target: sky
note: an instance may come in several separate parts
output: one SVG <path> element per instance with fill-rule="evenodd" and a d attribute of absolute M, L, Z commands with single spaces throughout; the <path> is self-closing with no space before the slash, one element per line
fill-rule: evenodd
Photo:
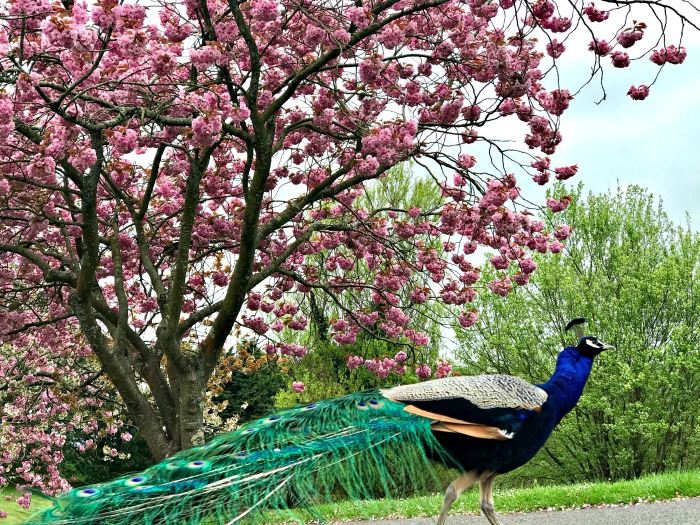
<path fill-rule="evenodd" d="M 584 191 L 603 192 L 632 184 L 640 185 L 662 201 L 664 210 L 675 223 L 684 223 L 688 213 L 693 230 L 700 230 L 700 39 L 696 38 L 687 46 L 688 56 L 683 65 L 665 66 L 645 101 L 635 101 L 626 95 L 630 85 L 650 84 L 659 67 L 644 59 L 630 68 L 618 70 L 609 67 L 605 73 L 606 100 L 596 105 L 602 94 L 599 86 L 589 86 L 577 96 L 563 116 L 561 129 L 564 139 L 555 156 L 555 165 L 578 164 L 579 170 L 577 177 L 571 180 L 584 182 Z M 564 70 L 563 77 L 572 72 Z"/>

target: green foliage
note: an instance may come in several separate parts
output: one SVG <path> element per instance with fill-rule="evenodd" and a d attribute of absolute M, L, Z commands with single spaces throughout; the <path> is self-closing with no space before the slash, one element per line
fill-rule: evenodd
<path fill-rule="evenodd" d="M 405 163 L 390 168 L 385 177 L 371 181 L 366 187 L 364 192 L 358 200 L 359 206 L 371 209 L 393 209 L 405 210 L 411 207 L 419 208 L 425 212 L 437 209 L 443 200 L 438 185 L 428 178 L 418 178 L 414 175 L 411 164 Z"/>
<path fill-rule="evenodd" d="M 292 366 L 291 373 L 295 381 L 303 381 L 307 388 L 301 395 L 286 390 L 278 392 L 276 404 L 277 408 L 285 408 L 304 403 L 341 396 L 350 393 L 378 387 L 416 381 L 415 375 L 410 373 L 400 376 L 393 374 L 383 380 L 363 367 L 356 370 L 349 370 L 346 365 L 347 355 L 361 355 L 368 359 L 388 357 L 392 357 L 400 350 L 407 350 L 406 346 L 401 344 L 374 338 L 370 335 L 360 334 L 355 343 L 341 346 L 329 341 L 317 340 L 313 342 L 312 351 Z"/>
<path fill-rule="evenodd" d="M 228 405 L 218 414 L 223 421 L 237 416 L 240 423 L 255 420 L 267 415 L 275 409 L 275 397 L 286 385 L 287 381 L 276 362 L 269 361 L 262 365 L 254 373 L 244 369 L 231 371 L 231 380 L 223 386 L 223 391 L 213 399 L 216 404 L 228 400 Z M 261 352 L 257 350 L 252 354 L 256 358 L 261 357 Z"/>
<path fill-rule="evenodd" d="M 145 441 L 136 427 L 128 429 L 132 435 L 132 439 L 126 442 L 113 435 L 108 435 L 102 438 L 95 436 L 87 436 L 81 432 L 75 432 L 68 435 L 63 451 L 64 459 L 60 466 L 61 475 L 74 486 L 99 483 L 137 471 L 145 469 L 152 465 L 154 461 Z M 91 437 L 95 442 L 97 447 L 81 452 L 77 447 Z M 118 450 L 119 456 L 113 458 L 104 452 L 105 447 Z"/>
<path fill-rule="evenodd" d="M 519 375 L 537 382 L 545 381 L 552 372 L 555 357 L 563 345 L 574 343 L 571 335 L 561 333 L 565 323 L 573 317 L 584 316 L 590 320 L 585 331 L 617 346 L 617 350 L 603 354 L 594 368 L 584 395 L 574 411 L 562 422 L 543 452 L 521 471 L 523 476 L 562 481 L 589 479 L 627 479 L 647 473 L 697 467 L 700 463 L 700 355 L 697 344 L 700 336 L 700 238 L 687 228 L 674 226 L 650 194 L 637 187 L 583 199 L 580 185 L 568 210 L 553 217 L 575 228 L 562 254 L 536 256 L 539 267 L 530 286 L 518 289 L 504 299 L 488 293 L 479 297 L 480 322 L 470 330 L 457 330 L 463 346 L 459 353 L 468 373 L 497 372 Z M 494 270 L 485 269 L 486 279 Z"/>

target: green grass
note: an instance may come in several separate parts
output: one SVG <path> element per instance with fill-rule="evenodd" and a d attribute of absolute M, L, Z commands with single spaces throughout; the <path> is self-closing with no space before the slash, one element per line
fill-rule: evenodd
<path fill-rule="evenodd" d="M 5 525 L 12 525 L 20 522 L 28 517 L 34 512 L 44 506 L 50 504 L 49 500 L 39 497 L 33 497 L 30 510 L 26 510 L 16 503 L 15 499 L 23 494 L 3 486 L 0 490 L 0 511 L 8 512 L 8 516 L 5 520 L 0 518 L 0 524 Z"/>
<path fill-rule="evenodd" d="M 496 507 L 498 512 L 532 511 L 540 509 L 552 509 L 559 510 L 577 508 L 588 505 L 615 504 L 626 504 L 634 502 L 666 500 L 678 497 L 700 497 L 700 470 L 693 470 L 648 476 L 634 480 L 611 483 L 588 483 L 564 486 L 545 486 L 522 489 L 495 490 Z M 409 518 L 438 515 L 442 502 L 441 494 L 400 500 L 381 500 L 337 503 L 318 507 L 318 514 L 324 516 L 327 521 L 344 521 L 391 518 Z M 6 500 L 5 496 L 17 496 L 13 491 L 5 490 L 0 493 L 0 509 L 10 513 L 9 518 L 0 522 L 4 525 L 11 525 L 19 522 L 40 506 L 46 505 L 48 501 L 34 498 L 30 511 L 24 511 L 16 503 Z M 478 513 L 478 490 L 471 490 L 461 496 L 452 509 L 453 514 Z M 274 512 L 265 521 L 269 523 L 282 523 L 292 518 L 283 512 Z M 304 521 L 318 521 L 318 516 L 300 513 L 299 517 Z"/>
<path fill-rule="evenodd" d="M 541 509 L 553 509 L 560 510 L 578 508 L 587 505 L 616 504 L 628 504 L 632 502 L 667 500 L 678 496 L 685 497 L 700 496 L 700 470 L 646 476 L 635 480 L 610 483 L 588 483 L 563 486 L 545 486 L 522 489 L 498 490 L 496 485 L 494 492 L 496 510 L 501 513 L 534 511 Z M 329 521 L 342 521 L 437 516 L 442 505 L 442 494 L 398 500 L 344 502 L 318 507 L 319 513 Z M 479 513 L 478 489 L 473 489 L 462 495 L 452 507 L 451 514 Z M 290 517 L 278 514 L 264 521 L 271 523 L 291 521 Z M 304 521 L 314 521 L 313 515 L 299 516 Z"/>

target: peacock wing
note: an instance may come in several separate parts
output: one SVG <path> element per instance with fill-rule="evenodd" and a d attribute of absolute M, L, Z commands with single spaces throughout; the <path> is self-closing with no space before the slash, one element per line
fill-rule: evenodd
<path fill-rule="evenodd" d="M 540 388 L 514 376 L 504 375 L 482 375 L 478 376 L 461 376 L 439 379 L 411 385 L 403 385 L 381 390 L 382 394 L 388 399 L 405 404 L 404 411 L 432 420 L 433 430 L 460 433 L 483 439 L 496 439 L 503 440 L 513 438 L 524 422 L 532 413 L 539 412 L 547 399 L 547 393 Z"/>

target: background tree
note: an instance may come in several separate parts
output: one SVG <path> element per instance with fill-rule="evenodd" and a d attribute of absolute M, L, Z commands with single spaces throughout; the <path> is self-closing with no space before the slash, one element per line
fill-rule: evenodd
<path fill-rule="evenodd" d="M 587 333 L 598 334 L 616 345 L 617 350 L 604 357 L 587 385 L 583 398 L 523 476 L 560 481 L 629 478 L 667 469 L 692 468 L 700 465 L 700 351 L 699 282 L 700 237 L 688 228 L 674 225 L 648 192 L 637 187 L 581 198 L 581 186 L 572 194 L 574 201 L 563 216 L 574 231 L 562 253 L 537 255 L 538 269 L 530 287 L 519 289 L 505 299 L 482 294 L 476 302 L 481 314 L 477 326 L 458 334 L 463 345 L 458 353 L 469 373 L 488 371 L 515 374 L 541 382 L 548 376 L 561 345 L 571 344 L 571 334 L 561 334 L 566 321 L 579 315 L 589 318 Z"/>
<path fill-rule="evenodd" d="M 70 488 L 64 479 L 73 478 L 76 471 L 59 474 L 59 467 L 64 459 L 64 452 L 69 455 L 72 450 L 92 451 L 102 459 L 105 455 L 100 440 L 121 440 L 120 436 L 130 439 L 124 413 L 110 382 L 104 377 L 95 358 L 88 353 L 84 345 L 67 343 L 58 348 L 52 348 L 39 339 L 28 339 L 21 350 L 6 343 L 0 346 L 0 485 L 32 484 L 48 492 Z M 109 450 L 105 456 L 111 459 Z"/>
<path fill-rule="evenodd" d="M 223 431 L 232 431 L 235 425 L 263 417 L 275 408 L 275 395 L 288 384 L 284 372 L 284 358 L 278 359 L 277 354 L 267 355 L 258 348 L 253 341 L 246 340 L 239 345 L 235 354 L 231 356 L 233 362 L 222 364 L 228 374 L 219 388 L 213 388 L 213 402 L 226 404 L 217 413 L 223 424 Z M 215 428 L 219 432 L 222 428 Z"/>
<path fill-rule="evenodd" d="M 406 372 L 415 380 L 414 365 L 424 373 L 423 378 L 430 375 L 429 363 L 434 363 L 445 343 L 441 333 L 442 327 L 451 325 L 452 313 L 443 303 L 413 301 L 411 297 L 421 293 L 430 298 L 434 292 L 423 286 L 423 281 L 401 262 L 416 260 L 417 243 L 445 257 L 441 239 L 428 235 L 411 235 L 405 240 L 400 233 L 390 246 L 397 253 L 396 264 L 375 274 L 378 259 L 372 256 L 357 260 L 339 257 L 335 250 L 323 250 L 307 258 L 307 263 L 317 267 L 317 276 L 321 282 L 331 282 L 340 277 L 351 278 L 356 282 L 383 281 L 397 304 L 412 304 L 412 329 L 395 338 L 388 338 L 386 333 L 399 327 L 392 317 L 398 312 L 377 301 L 377 289 L 357 289 L 352 297 L 357 309 L 366 304 L 365 314 L 373 317 L 360 325 L 350 325 L 343 317 L 348 304 L 337 305 L 330 296 L 311 292 L 300 297 L 298 304 L 309 321 L 309 330 L 302 333 L 286 330 L 280 336 L 312 350 L 292 367 L 294 377 L 305 385 L 304 399 L 309 401 L 342 395 L 359 390 L 404 381 Z M 355 203 L 357 210 L 373 209 L 378 217 L 384 220 L 395 218 L 400 210 L 413 210 L 430 215 L 440 209 L 444 200 L 439 189 L 428 176 L 416 177 L 413 165 L 405 163 L 390 168 L 384 177 L 366 184 L 365 190 Z M 283 404 L 298 402 L 297 396 L 288 393 Z M 402 277 L 409 280 L 403 287 L 398 285 Z M 442 365 L 438 374 L 444 375 L 446 366 Z M 407 364 L 413 364 L 409 372 Z"/>
<path fill-rule="evenodd" d="M 65 436 L 65 443 L 62 449 L 63 453 L 63 460 L 59 467 L 60 476 L 67 480 L 72 487 L 103 482 L 118 477 L 127 475 L 139 470 L 143 470 L 153 465 L 154 461 L 145 442 L 139 432 L 137 428 L 125 427 L 120 433 L 115 435 L 101 432 L 86 434 L 82 432 L 68 432 Z"/>
<path fill-rule="evenodd" d="M 610 57 L 613 67 L 627 67 L 631 59 L 648 55 L 658 65 L 682 63 L 686 53 L 679 43 L 629 56 L 628 49 L 650 31 L 644 24 L 625 25 L 635 2 L 611 3 L 612 14 L 582 2 L 449 0 L 409 1 L 190 0 L 149 5 L 108 0 L 64 4 L 50 0 L 17 0 L 2 6 L 0 34 L 0 331 L 19 350 L 37 336 L 50 348 L 84 343 L 112 382 L 156 460 L 203 441 L 206 387 L 235 325 L 263 334 L 271 327 L 259 310 L 287 320 L 287 328 L 303 330 L 309 324 L 287 292 L 315 290 L 332 297 L 336 305 L 351 304 L 355 289 L 369 290 L 394 318 L 386 336 L 397 337 L 412 329 L 412 303 L 395 302 L 395 281 L 380 276 L 398 265 L 422 278 L 421 290 L 449 290 L 452 302 L 463 308 L 472 297 L 478 273 L 467 259 L 479 244 L 502 250 L 507 273 L 489 286 L 499 294 L 527 281 L 531 265 L 527 248 L 545 251 L 560 244 L 523 214 L 513 170 L 532 174 L 538 183 L 575 174 L 575 166 L 550 168 L 550 158 L 560 141 L 559 119 L 572 97 L 551 75 L 566 48 L 553 35 L 580 28 L 597 36 L 591 45 L 594 77 Z M 413 158 L 429 172 L 446 199 L 439 211 L 397 210 L 386 220 L 372 210 L 352 207 L 366 182 L 381 177 L 391 166 Z M 373 278 L 362 282 L 341 278 L 322 283 L 305 257 L 321 250 L 335 250 L 338 257 L 376 260 Z M 546 157 L 521 154 L 488 134 L 492 120 L 518 117 L 524 145 Z M 416 243 L 415 260 L 400 260 L 392 241 L 425 235 L 450 238 L 444 258 L 429 244 Z M 664 33 L 670 15 L 693 24 L 662 1 L 649 5 L 660 24 L 653 39 Z M 342 309 L 349 328 L 373 320 L 362 306 Z M 477 140 L 490 146 L 490 159 L 479 164 L 470 153 Z M 608 44 L 593 24 L 598 24 L 616 39 Z M 568 199 L 552 199 L 552 209 L 565 209 Z M 422 292 L 411 300 L 419 304 L 431 297 Z M 634 98 L 646 97 L 646 86 L 631 93 Z M 41 296 L 49 308 L 31 308 Z M 280 343 L 279 352 L 303 352 Z M 403 273 L 397 286 L 414 283 Z"/>

